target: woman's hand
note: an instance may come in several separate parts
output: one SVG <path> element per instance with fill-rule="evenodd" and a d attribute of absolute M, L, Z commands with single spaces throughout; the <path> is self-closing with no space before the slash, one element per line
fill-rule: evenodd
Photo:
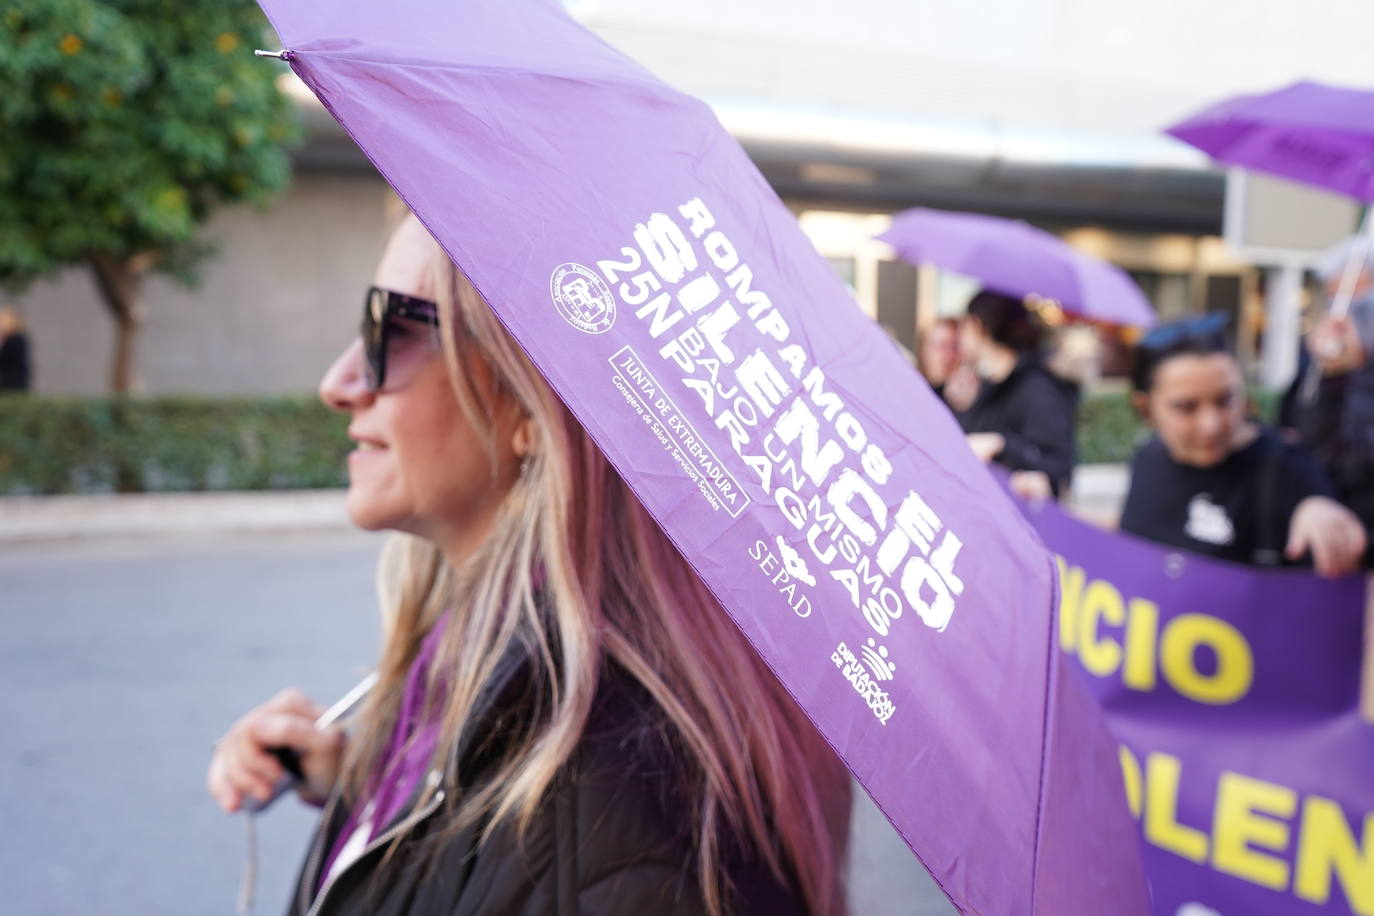
<path fill-rule="evenodd" d="M 1295 561 L 1310 550 L 1315 568 L 1319 575 L 1331 577 L 1353 571 L 1358 568 L 1367 545 L 1367 536 L 1358 518 L 1344 506 L 1326 497 L 1312 495 L 1298 504 L 1290 522 L 1288 544 L 1284 554 Z"/>
<path fill-rule="evenodd" d="M 1042 503 L 1053 499 L 1053 488 L 1048 474 L 1042 471 L 1019 470 L 1013 472 L 1010 476 L 1009 485 L 1012 492 L 1021 500 L 1031 503 Z"/>
<path fill-rule="evenodd" d="M 283 691 L 246 714 L 217 742 L 207 775 L 207 790 L 226 814 L 239 810 L 248 795 L 262 802 L 270 797 L 274 785 L 286 772 L 271 749 L 288 748 L 297 752 L 305 779 L 298 787 L 301 798 L 318 805 L 327 797 L 338 775 L 345 736 L 338 727 L 319 731 L 313 723 L 325 711 L 295 688 Z"/>
<path fill-rule="evenodd" d="M 1367 357 L 1353 321 L 1347 316 L 1329 316 L 1321 320 L 1309 334 L 1308 343 L 1309 351 L 1318 362 L 1325 375 L 1337 375 L 1360 369 L 1364 364 Z"/>
<path fill-rule="evenodd" d="M 1000 433 L 973 433 L 966 436 L 967 443 L 979 460 L 986 464 L 996 458 L 1005 448 L 1005 439 Z"/>

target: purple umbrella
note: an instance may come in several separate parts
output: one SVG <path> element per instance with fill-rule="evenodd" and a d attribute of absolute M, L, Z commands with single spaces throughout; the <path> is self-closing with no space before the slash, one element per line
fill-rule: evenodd
<path fill-rule="evenodd" d="M 1341 88 L 1312 82 L 1302 82 L 1265 94 L 1237 96 L 1218 103 L 1167 129 L 1167 133 L 1196 147 L 1219 160 L 1332 190 L 1368 202 L 1374 202 L 1374 91 Z"/>
<path fill-rule="evenodd" d="M 902 258 L 915 263 L 928 263 L 979 279 L 989 289 L 1015 297 L 1041 297 L 1053 300 L 1065 310 L 1095 320 L 1149 328 L 1155 322 L 1155 313 L 1135 282 L 1121 269 L 1077 251 L 1053 235 L 1021 221 L 976 214 L 917 208 L 896 215 L 890 228 L 877 238 L 890 244 Z"/>
<path fill-rule="evenodd" d="M 1246 167 L 1333 191 L 1374 204 L 1374 91 L 1344 88 L 1304 81 L 1267 94 L 1237 96 L 1217 103 L 1165 131 L 1205 152 L 1221 162 Z M 1374 243 L 1374 207 L 1365 215 L 1360 243 L 1352 247 L 1349 263 L 1332 312 L 1339 315 L 1348 309 L 1359 262 L 1367 245 Z"/>
<path fill-rule="evenodd" d="M 269 1 L 264 3 L 287 49 L 284 55 L 463 270 L 958 906 L 966 912 L 992 914 L 1144 914 L 1144 885 L 1115 748 L 1090 698 L 1054 649 L 1055 583 L 1051 558 L 966 446 L 956 425 L 879 329 L 855 309 L 843 285 L 708 107 L 662 83 L 574 22 L 556 3 L 535 0 Z"/>

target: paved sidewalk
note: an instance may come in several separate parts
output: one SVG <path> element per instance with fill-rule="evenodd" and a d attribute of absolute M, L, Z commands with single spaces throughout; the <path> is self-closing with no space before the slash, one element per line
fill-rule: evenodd
<path fill-rule="evenodd" d="M 0 543 L 212 532 L 312 531 L 349 528 L 342 490 L 273 491 L 86 495 L 0 498 Z M 1076 470 L 1070 506 L 1076 514 L 1095 523 L 1114 528 L 1128 480 L 1126 465 L 1084 465 Z"/>
<path fill-rule="evenodd" d="M 0 499 L 0 543 L 209 532 L 310 531 L 351 527 L 344 506 L 345 490 L 305 490 L 297 491 L 72 495 L 41 497 L 17 497 Z"/>
<path fill-rule="evenodd" d="M 1094 464 L 1080 466 L 1075 469 L 1068 507 L 1073 514 L 1083 519 L 1107 528 L 1116 529 L 1129 484 L 1129 466 L 1125 464 Z"/>

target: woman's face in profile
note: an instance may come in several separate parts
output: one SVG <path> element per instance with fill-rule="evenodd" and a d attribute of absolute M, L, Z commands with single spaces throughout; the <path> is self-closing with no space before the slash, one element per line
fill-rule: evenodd
<path fill-rule="evenodd" d="M 927 330 L 921 342 L 921 365 L 928 379 L 934 384 L 943 383 L 959 363 L 959 335 L 956 326 L 942 322 L 933 325 Z"/>
<path fill-rule="evenodd" d="M 394 529 L 425 537 L 443 546 L 457 538 L 480 538 L 512 483 L 518 465 L 509 434 L 496 436 L 497 465 L 494 469 L 484 443 L 457 402 L 437 330 L 420 323 L 393 317 L 384 386 L 377 392 L 368 391 L 362 343 L 356 339 L 331 365 L 320 384 L 320 396 L 327 405 L 350 415 L 349 436 L 358 446 L 348 455 L 349 485 L 346 508 L 355 524 L 367 530 Z M 394 232 L 372 281 L 380 288 L 433 300 L 429 262 L 437 250 L 420 223 L 411 216 Z M 490 388 L 490 372 L 482 363 L 465 367 L 482 390 Z"/>

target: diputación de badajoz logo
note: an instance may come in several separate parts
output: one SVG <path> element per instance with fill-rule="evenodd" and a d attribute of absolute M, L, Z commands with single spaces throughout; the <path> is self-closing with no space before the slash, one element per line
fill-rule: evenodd
<path fill-rule="evenodd" d="M 556 307 L 565 320 L 576 329 L 591 334 L 601 334 L 610 329 L 614 323 L 616 315 L 616 304 L 613 294 L 605 282 L 590 269 L 582 265 L 570 262 L 559 265 L 552 273 L 550 287 L 551 296 Z"/>

